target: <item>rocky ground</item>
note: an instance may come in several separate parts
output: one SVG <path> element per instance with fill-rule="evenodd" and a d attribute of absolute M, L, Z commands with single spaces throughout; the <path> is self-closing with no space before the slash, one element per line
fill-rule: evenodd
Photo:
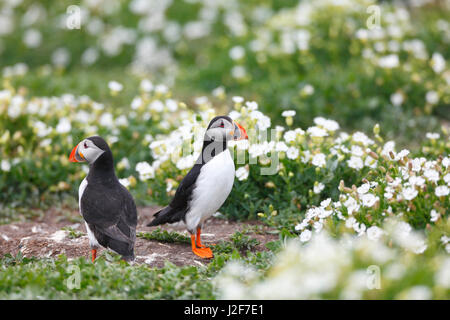
<path fill-rule="evenodd" d="M 81 256 L 90 257 L 90 249 L 84 223 L 79 215 L 78 211 L 73 210 L 61 216 L 61 210 L 51 209 L 41 217 L 29 222 L 24 222 L 0 225 L 0 256 L 9 253 L 15 255 L 20 251 L 25 257 L 55 257 L 64 253 L 69 259 Z M 145 263 L 154 267 L 160 267 L 164 265 L 165 261 L 169 261 L 179 266 L 186 265 L 203 265 L 209 260 L 200 259 L 192 253 L 190 244 L 184 243 L 167 243 L 137 238 L 135 247 L 136 263 Z M 206 222 L 203 228 L 202 241 L 207 245 L 223 240 L 228 240 L 236 231 L 247 230 L 255 230 L 251 226 L 259 225 L 259 222 L 235 222 L 213 217 Z M 150 232 L 158 227 L 146 227 L 157 207 L 138 208 L 139 218 L 137 232 Z M 264 250 L 267 242 L 277 239 L 276 235 L 264 232 L 259 231 L 246 234 L 252 238 L 257 239 L 260 243 L 255 250 Z M 180 228 L 163 226 L 167 231 L 176 231 L 188 235 L 186 231 Z M 69 227 L 83 235 L 77 237 L 70 237 L 70 231 L 62 229 Z M 268 231 L 267 227 L 261 225 L 262 231 Z M 106 249 L 100 249 L 99 255 Z"/>

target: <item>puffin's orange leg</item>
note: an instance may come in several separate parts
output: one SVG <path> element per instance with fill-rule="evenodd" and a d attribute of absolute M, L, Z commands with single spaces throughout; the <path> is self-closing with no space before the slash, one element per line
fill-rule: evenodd
<path fill-rule="evenodd" d="M 95 261 L 97 254 L 97 250 L 95 249 L 93 249 L 91 250 L 92 254 L 92 262 L 96 262 Z"/>
<path fill-rule="evenodd" d="M 192 250 L 194 254 L 202 258 L 212 258 L 213 256 L 211 249 L 204 247 L 197 248 L 196 244 L 195 235 L 191 235 L 191 240 Z"/>
<path fill-rule="evenodd" d="M 196 246 L 199 248 L 205 248 L 205 246 L 201 244 L 201 228 L 199 227 L 198 226 L 197 231 Z"/>

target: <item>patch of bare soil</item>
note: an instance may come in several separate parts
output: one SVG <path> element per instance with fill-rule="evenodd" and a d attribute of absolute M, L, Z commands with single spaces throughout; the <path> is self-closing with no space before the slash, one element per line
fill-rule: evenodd
<path fill-rule="evenodd" d="M 84 222 L 78 212 L 74 210 L 63 215 L 59 210 L 51 209 L 43 217 L 34 221 L 0 225 L 0 256 L 9 253 L 16 255 L 19 251 L 26 257 L 55 257 L 63 253 L 69 258 L 84 256 L 90 259 L 90 249 Z M 135 246 L 136 263 L 145 263 L 153 267 L 162 267 L 167 260 L 179 266 L 188 265 L 203 265 L 209 261 L 193 255 L 190 244 L 176 243 L 166 243 L 137 238 Z M 230 236 L 237 231 L 248 230 L 255 230 L 254 226 L 259 226 L 258 232 L 252 231 L 246 235 L 258 240 L 260 244 L 255 250 L 265 250 L 265 243 L 277 239 L 276 235 L 267 233 L 268 228 L 255 221 L 245 222 L 236 222 L 212 217 L 207 220 L 203 226 L 202 241 L 205 245 L 216 243 L 222 240 L 229 240 Z M 137 232 L 150 232 L 159 227 L 147 227 L 146 224 L 151 221 L 152 216 L 159 209 L 155 207 L 144 207 L 138 209 L 139 216 Z M 179 232 L 188 235 L 187 231 L 180 226 L 162 226 L 162 229 Z M 77 232 L 81 232 L 83 236 L 71 238 L 69 231 L 62 229 L 68 226 Z M 99 255 L 104 250 L 100 248 Z"/>

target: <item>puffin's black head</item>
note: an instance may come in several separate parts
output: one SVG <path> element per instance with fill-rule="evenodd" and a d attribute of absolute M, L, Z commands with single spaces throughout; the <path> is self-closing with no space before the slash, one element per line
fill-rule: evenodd
<path fill-rule="evenodd" d="M 227 116 L 217 116 L 211 120 L 208 126 L 205 136 L 205 140 L 219 141 L 240 140 L 244 139 L 248 139 L 247 133 L 243 127 L 229 117 Z"/>
<path fill-rule="evenodd" d="M 86 162 L 92 164 L 101 156 L 106 153 L 106 154 L 110 155 L 111 153 L 110 149 L 108 145 L 104 139 L 98 136 L 92 136 L 81 141 L 78 145 L 74 147 L 70 155 L 69 161 L 74 162 Z"/>

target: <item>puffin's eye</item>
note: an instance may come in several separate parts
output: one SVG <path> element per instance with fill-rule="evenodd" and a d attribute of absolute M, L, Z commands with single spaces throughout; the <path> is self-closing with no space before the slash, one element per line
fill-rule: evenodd
<path fill-rule="evenodd" d="M 224 122 L 222 121 L 220 125 L 221 128 L 224 128 Z"/>
<path fill-rule="evenodd" d="M 84 148 L 87 149 L 88 147 L 87 143 L 85 141 L 84 143 Z"/>

